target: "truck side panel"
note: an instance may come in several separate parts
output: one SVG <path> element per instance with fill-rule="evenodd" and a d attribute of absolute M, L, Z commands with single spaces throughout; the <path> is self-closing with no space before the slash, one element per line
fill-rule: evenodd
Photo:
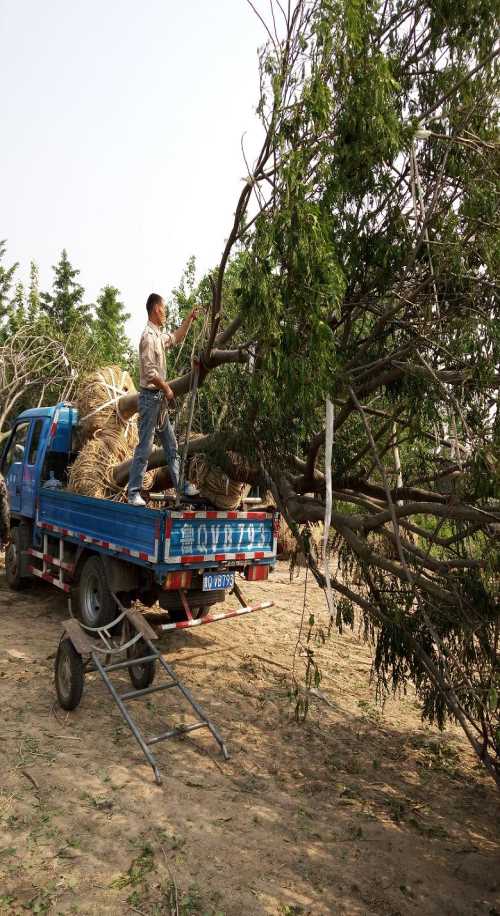
<path fill-rule="evenodd" d="M 40 487 L 37 522 L 45 531 L 52 531 L 65 537 L 74 538 L 83 543 L 93 544 L 106 550 L 152 563 L 157 563 L 160 557 L 161 512 L 142 508 L 137 509 L 128 505 L 81 496 L 65 491 L 52 490 Z"/>

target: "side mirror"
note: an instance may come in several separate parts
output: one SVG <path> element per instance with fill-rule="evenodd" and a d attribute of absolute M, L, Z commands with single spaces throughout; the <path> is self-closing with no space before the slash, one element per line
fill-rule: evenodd
<path fill-rule="evenodd" d="M 14 448 L 14 460 L 17 461 L 22 462 L 24 458 L 24 454 L 25 450 L 24 446 L 18 443 L 17 443 Z"/>

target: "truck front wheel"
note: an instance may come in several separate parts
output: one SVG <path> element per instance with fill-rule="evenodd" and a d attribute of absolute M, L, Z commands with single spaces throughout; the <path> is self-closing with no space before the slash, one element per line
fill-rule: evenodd
<path fill-rule="evenodd" d="M 21 575 L 21 563 L 22 553 L 29 548 L 31 541 L 31 532 L 29 527 L 22 522 L 18 526 L 11 528 L 11 535 L 9 544 L 6 551 L 5 560 L 5 568 L 7 583 L 12 590 L 18 591 L 25 587 L 30 582 L 30 578 Z"/>
<path fill-rule="evenodd" d="M 117 607 L 108 585 L 104 564 L 98 556 L 91 556 L 86 560 L 82 569 L 76 594 L 76 614 L 84 625 L 91 628 L 99 628 L 110 624 L 118 615 Z"/>

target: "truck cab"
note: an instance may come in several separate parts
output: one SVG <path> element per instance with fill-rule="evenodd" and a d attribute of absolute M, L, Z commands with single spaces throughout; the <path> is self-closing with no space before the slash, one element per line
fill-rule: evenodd
<path fill-rule="evenodd" d="M 47 482 L 53 473 L 54 478 L 64 482 L 68 467 L 73 459 L 72 442 L 77 420 L 77 411 L 69 405 L 60 407 L 56 417 L 57 408 L 43 407 L 25 411 L 17 417 L 0 459 L 0 471 L 3 475 L 8 489 L 10 508 L 15 524 L 22 518 L 31 519 L 35 517 L 37 491 L 39 486 Z"/>

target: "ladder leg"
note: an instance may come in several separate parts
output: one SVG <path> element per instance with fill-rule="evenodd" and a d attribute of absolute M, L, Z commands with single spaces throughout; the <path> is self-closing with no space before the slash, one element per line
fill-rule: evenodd
<path fill-rule="evenodd" d="M 248 605 L 239 586 L 235 580 L 232 591 L 236 596 L 239 602 L 242 607 L 247 607 Z"/>
<path fill-rule="evenodd" d="M 95 652 L 92 656 L 95 665 L 118 707 L 122 716 L 125 720 L 141 748 L 145 756 L 153 770 L 156 784 L 161 786 L 161 776 L 155 758 L 151 753 L 140 732 L 125 706 L 107 674 Z"/>
<path fill-rule="evenodd" d="M 205 723 L 212 735 L 219 745 L 225 760 L 229 760 L 229 753 L 226 745 L 216 727 L 206 715 L 203 710 L 196 701 L 189 690 L 182 683 L 176 676 L 173 670 L 164 659 L 158 651 L 158 660 L 160 664 L 174 682 L 185 698 L 195 711 L 201 721 Z M 152 651 L 155 651 L 155 647 L 151 644 L 149 644 Z"/>

